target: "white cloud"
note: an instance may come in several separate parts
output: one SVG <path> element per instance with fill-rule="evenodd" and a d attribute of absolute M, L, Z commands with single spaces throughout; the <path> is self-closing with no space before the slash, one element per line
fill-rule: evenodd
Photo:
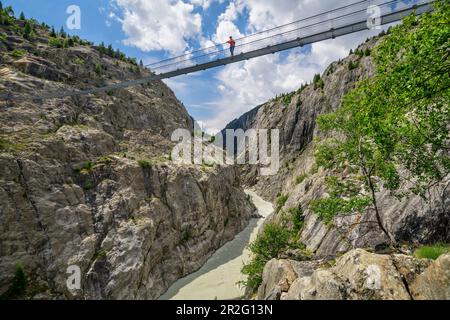
<path fill-rule="evenodd" d="M 201 33 L 202 19 L 201 15 L 194 12 L 195 4 L 200 5 L 206 5 L 207 1 L 194 1 L 195 3 L 186 3 L 180 0 L 171 1 L 163 0 L 114 0 L 122 13 L 122 17 L 118 19 L 122 23 L 122 28 L 127 37 L 124 41 L 124 44 L 134 46 L 146 52 L 154 50 L 166 50 L 174 54 L 182 53 L 188 48 L 187 40 L 198 37 Z"/>
<path fill-rule="evenodd" d="M 213 37 L 214 41 L 218 44 L 227 42 L 230 36 L 233 36 L 235 39 L 243 36 L 234 22 L 238 19 L 240 12 L 233 1 L 227 7 L 225 11 L 218 17 L 218 23 L 215 35 Z"/>

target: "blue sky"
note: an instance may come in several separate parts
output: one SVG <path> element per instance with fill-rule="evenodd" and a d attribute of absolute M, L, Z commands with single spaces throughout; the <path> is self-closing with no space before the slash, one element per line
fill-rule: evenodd
<path fill-rule="evenodd" d="M 2 0 L 4 5 L 12 5 L 17 15 L 23 10 L 25 15 L 54 26 L 58 31 L 61 26 L 65 26 L 69 15 L 65 12 L 70 5 L 78 5 L 81 10 L 81 29 L 66 31 L 97 43 L 104 42 L 112 45 L 128 55 L 148 63 L 153 62 L 225 41 L 228 35 L 241 36 L 283 24 L 356 1 L 352 0 L 337 1 L 331 0 L 175 0 Z M 166 82 L 185 105 L 191 115 L 202 123 L 207 131 L 215 131 L 221 129 L 230 121 L 247 111 L 280 93 L 295 90 L 303 83 L 311 80 L 315 73 L 320 73 L 332 62 L 346 56 L 349 50 L 379 31 L 367 31 L 358 34 L 331 40 L 279 54 L 259 58 L 216 69 L 168 80 Z"/>

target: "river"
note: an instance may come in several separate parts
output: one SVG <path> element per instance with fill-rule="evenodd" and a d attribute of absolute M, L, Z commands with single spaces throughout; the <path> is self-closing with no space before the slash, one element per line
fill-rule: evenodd
<path fill-rule="evenodd" d="M 241 298 L 244 294 L 244 289 L 236 284 L 245 278 L 240 272 L 243 265 L 249 261 L 251 254 L 247 248 L 248 244 L 255 240 L 259 229 L 265 218 L 273 212 L 273 207 L 271 203 L 265 201 L 251 190 L 244 191 L 249 195 L 263 218 L 259 219 L 252 219 L 246 229 L 245 229 L 232 240 L 216 251 L 200 270 L 179 280 L 171 286 L 165 294 L 158 299 L 161 300 L 225 300 Z"/>

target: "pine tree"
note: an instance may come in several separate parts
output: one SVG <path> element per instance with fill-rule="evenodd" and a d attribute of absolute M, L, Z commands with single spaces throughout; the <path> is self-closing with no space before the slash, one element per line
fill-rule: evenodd
<path fill-rule="evenodd" d="M 26 291 L 27 285 L 28 284 L 27 277 L 21 265 L 17 264 L 15 272 L 14 277 L 10 286 L 6 292 L 0 296 L 0 300 L 9 299 L 17 299 L 23 297 Z"/>
<path fill-rule="evenodd" d="M 142 69 L 144 66 L 143 62 L 141 59 L 139 64 Z"/>
<path fill-rule="evenodd" d="M 60 35 L 62 38 L 66 38 L 67 35 L 63 27 L 61 27 L 60 31 Z"/>
<path fill-rule="evenodd" d="M 4 12 L 3 11 L 3 5 L 1 1 L 0 2 L 0 13 Z"/>
<path fill-rule="evenodd" d="M 25 21 L 26 19 L 26 18 L 23 12 L 21 12 L 20 15 L 19 20 Z"/>
<path fill-rule="evenodd" d="M 56 34 L 54 26 L 52 26 L 51 31 L 51 32 L 50 36 L 54 38 L 58 37 L 57 36 L 57 34 Z"/>
<path fill-rule="evenodd" d="M 28 21 L 26 21 L 24 28 L 24 38 L 29 39 L 31 35 L 33 30 L 32 27 L 31 23 Z"/>
<path fill-rule="evenodd" d="M 108 46 L 108 52 L 107 50 L 109 56 L 113 57 L 114 55 L 114 50 L 111 44 Z"/>

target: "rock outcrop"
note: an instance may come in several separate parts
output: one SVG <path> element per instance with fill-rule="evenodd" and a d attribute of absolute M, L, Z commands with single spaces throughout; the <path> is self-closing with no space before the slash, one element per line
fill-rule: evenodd
<path fill-rule="evenodd" d="M 14 28 L 0 26 L 0 30 L 6 37 L 1 43 L 0 88 L 2 94 L 12 94 L 20 99 L 0 100 L 0 294 L 5 293 L 12 282 L 16 265 L 21 265 L 29 281 L 25 297 L 34 298 L 151 299 L 159 297 L 176 280 L 198 269 L 216 249 L 231 239 L 247 225 L 255 209 L 244 194 L 234 167 L 181 166 L 169 160 L 173 145 L 169 136 L 178 128 L 193 130 L 192 119 L 170 89 L 161 82 L 155 82 L 128 89 L 83 97 L 41 100 L 40 96 L 47 92 L 82 89 L 150 75 L 149 71 L 128 60 L 115 58 L 86 43 L 77 43 L 65 49 L 48 45 L 49 31 L 35 25 L 35 36 L 28 40 L 17 34 Z M 68 266 L 76 266 L 81 273 L 81 289 L 72 291 L 66 286 Z"/>
<path fill-rule="evenodd" d="M 308 300 L 397 300 L 428 299 L 443 300 L 449 298 L 450 290 L 449 264 L 450 258 L 449 254 L 441 256 L 437 261 L 417 259 L 413 257 L 399 254 L 387 255 L 370 253 L 361 249 L 355 249 L 347 253 L 335 261 L 307 261 L 301 262 L 289 260 L 271 260 L 264 269 L 263 280 L 257 299 Z"/>

